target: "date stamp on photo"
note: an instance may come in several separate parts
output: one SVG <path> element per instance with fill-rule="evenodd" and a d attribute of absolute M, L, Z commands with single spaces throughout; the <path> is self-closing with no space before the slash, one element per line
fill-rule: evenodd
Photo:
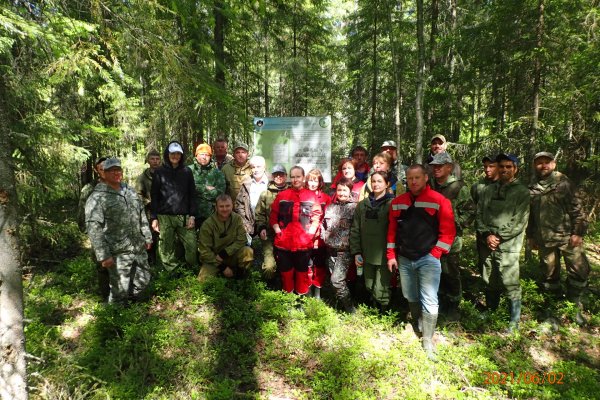
<path fill-rule="evenodd" d="M 488 385 L 524 384 L 541 385 L 545 384 L 552 385 L 560 385 L 564 384 L 564 373 L 551 371 L 549 372 L 512 372 L 484 371 L 483 374 L 484 379 L 483 384 Z"/>

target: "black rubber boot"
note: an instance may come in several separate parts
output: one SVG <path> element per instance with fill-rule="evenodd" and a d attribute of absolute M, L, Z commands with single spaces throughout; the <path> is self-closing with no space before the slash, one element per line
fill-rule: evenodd
<path fill-rule="evenodd" d="M 498 308 L 500 301 L 500 297 L 501 293 L 497 291 L 489 290 L 485 292 L 487 310 L 494 311 Z"/>
<path fill-rule="evenodd" d="M 449 300 L 447 309 L 446 316 L 447 321 L 455 322 L 460 320 L 459 303 L 459 301 L 450 301 Z"/>
<path fill-rule="evenodd" d="M 312 297 L 319 300 L 321 299 L 321 288 L 314 286 L 312 288 Z"/>
<path fill-rule="evenodd" d="M 420 338 L 422 337 L 422 307 L 420 302 L 409 302 L 409 307 L 411 315 L 411 324 L 416 335 Z"/>
<path fill-rule="evenodd" d="M 343 310 L 347 313 L 352 314 L 356 313 L 356 310 L 353 304 L 353 302 L 350 296 L 347 296 L 340 299 L 339 300 L 342 306 Z"/>
<path fill-rule="evenodd" d="M 422 342 L 422 346 L 428 358 L 432 361 L 436 360 L 433 343 L 432 339 L 434 334 L 438 315 L 436 314 L 430 314 L 426 312 L 422 312 L 422 329 L 423 335 Z"/>
<path fill-rule="evenodd" d="M 511 333 L 518 331 L 518 327 L 521 315 L 521 304 L 522 306 L 521 300 L 510 300 L 510 320 L 508 328 L 508 332 Z"/>
<path fill-rule="evenodd" d="M 584 326 L 587 324 L 587 320 L 585 318 L 582 313 L 583 307 L 581 300 L 581 289 L 579 288 L 569 287 L 571 286 L 567 285 L 567 300 L 576 304 L 577 309 L 577 313 L 574 319 L 575 323 L 580 326 Z"/>

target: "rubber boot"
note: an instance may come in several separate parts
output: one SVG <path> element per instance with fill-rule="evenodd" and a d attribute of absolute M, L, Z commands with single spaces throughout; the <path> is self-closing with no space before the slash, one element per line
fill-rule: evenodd
<path fill-rule="evenodd" d="M 344 311 L 349 314 L 355 314 L 356 310 L 353 304 L 353 302 L 350 296 L 346 296 L 338 300 L 342 303 L 341 304 Z"/>
<path fill-rule="evenodd" d="M 420 338 L 422 337 L 422 307 L 420 302 L 409 302 L 409 307 L 411 315 L 411 324 L 416 335 Z"/>
<path fill-rule="evenodd" d="M 510 300 L 510 320 L 508 328 L 508 333 L 515 333 L 518 329 L 518 325 L 520 320 L 521 312 L 521 300 Z"/>
<path fill-rule="evenodd" d="M 485 294 L 486 299 L 486 303 L 487 309 L 491 311 L 495 311 L 498 307 L 500 302 L 500 293 L 499 291 L 487 290 Z"/>
<path fill-rule="evenodd" d="M 432 339 L 434 334 L 437 321 L 438 314 L 431 314 L 423 311 L 422 316 L 422 329 L 423 335 L 422 342 L 422 346 L 428 358 L 432 361 L 436 360 L 433 343 Z"/>
<path fill-rule="evenodd" d="M 312 297 L 316 299 L 321 300 L 321 288 L 319 287 L 313 286 L 312 289 Z"/>
<path fill-rule="evenodd" d="M 451 322 L 455 322 L 460 320 L 459 303 L 459 301 L 449 301 L 448 303 L 447 310 L 446 319 Z"/>
<path fill-rule="evenodd" d="M 577 313 L 574 319 L 575 323 L 580 326 L 584 326 L 587 324 L 587 320 L 585 318 L 582 313 L 583 307 L 581 300 L 581 289 L 567 286 L 567 299 L 575 304 L 577 308 Z"/>

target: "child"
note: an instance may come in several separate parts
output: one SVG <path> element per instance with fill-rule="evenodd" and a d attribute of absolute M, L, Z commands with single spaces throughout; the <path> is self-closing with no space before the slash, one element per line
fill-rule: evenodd
<path fill-rule="evenodd" d="M 349 245 L 349 237 L 351 224 L 356 206 L 352 196 L 353 181 L 348 178 L 343 178 L 337 183 L 336 190 L 335 199 L 326 209 L 321 229 L 321 236 L 327 246 L 329 254 L 329 266 L 331 274 L 331 281 L 336 293 L 337 298 L 346 312 L 354 314 L 355 310 L 346 281 L 346 275 L 349 267 L 352 261 Z"/>

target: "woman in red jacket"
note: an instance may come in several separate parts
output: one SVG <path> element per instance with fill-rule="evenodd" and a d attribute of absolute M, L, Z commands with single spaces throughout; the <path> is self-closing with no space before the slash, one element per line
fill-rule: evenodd
<path fill-rule="evenodd" d="M 309 270 L 310 255 L 322 214 L 320 203 L 315 194 L 304 187 L 305 174 L 303 168 L 295 165 L 290 171 L 291 187 L 279 193 L 271 206 L 270 223 L 275 233 L 274 242 L 274 252 L 276 263 L 281 275 L 283 290 L 287 292 L 295 291 L 299 295 L 307 294 L 311 285 Z"/>
<path fill-rule="evenodd" d="M 312 285 L 311 290 L 313 297 L 320 299 L 320 290 L 327 277 L 327 249 L 318 232 L 317 237 L 314 242 L 314 246 L 311 252 L 311 281 Z M 306 174 L 305 183 L 305 187 L 315 194 L 322 210 L 322 216 L 325 212 L 325 208 L 332 202 L 330 196 L 323 191 L 325 186 L 322 174 L 319 169 L 313 169 Z M 321 216 L 320 222 L 323 221 Z"/>

